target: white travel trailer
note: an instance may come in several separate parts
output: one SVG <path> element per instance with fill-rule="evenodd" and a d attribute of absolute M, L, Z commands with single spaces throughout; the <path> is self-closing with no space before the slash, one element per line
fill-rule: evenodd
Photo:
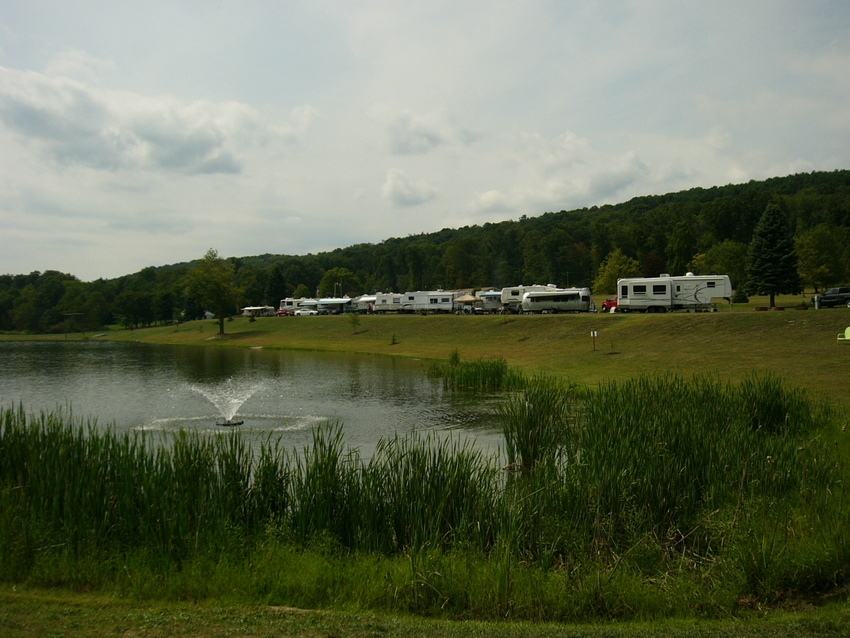
<path fill-rule="evenodd" d="M 451 313 L 456 309 L 454 301 L 461 293 L 438 290 L 439 291 L 427 291 L 407 292 L 402 295 L 401 308 L 401 312 L 428 313 Z"/>
<path fill-rule="evenodd" d="M 387 293 L 377 292 L 375 294 L 375 298 L 373 310 L 377 313 L 396 312 L 400 311 L 402 307 L 402 302 L 404 295 L 401 293 Z"/>
<path fill-rule="evenodd" d="M 536 284 L 534 285 L 523 285 L 501 289 L 501 303 L 503 308 L 512 312 L 518 312 L 520 309 L 524 293 L 535 291 L 550 291 L 559 289 L 553 284 L 544 285 Z"/>
<path fill-rule="evenodd" d="M 322 314 L 340 314 L 348 311 L 351 307 L 351 298 L 347 297 L 335 297 L 321 298 L 317 300 L 317 310 Z"/>
<path fill-rule="evenodd" d="M 666 312 L 670 310 L 683 309 L 693 310 L 710 308 L 714 298 L 731 298 L 733 292 L 731 282 L 727 275 L 696 275 L 688 273 L 683 276 L 662 275 L 655 278 L 627 278 L 618 280 L 618 311 Z"/>
<path fill-rule="evenodd" d="M 542 291 L 533 291 L 527 292 L 522 296 L 521 308 L 522 312 L 531 314 L 542 313 L 549 313 L 554 314 L 562 312 L 588 312 L 595 309 L 589 288 L 576 288 L 572 289 L 558 289 Z"/>

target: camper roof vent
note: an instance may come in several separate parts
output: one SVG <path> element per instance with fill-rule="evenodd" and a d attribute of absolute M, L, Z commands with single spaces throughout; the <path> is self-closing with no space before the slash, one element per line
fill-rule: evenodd
<path fill-rule="evenodd" d="M 669 278 L 670 276 L 670 274 L 668 273 L 664 273 L 660 274 L 660 277 L 665 278 Z"/>
<path fill-rule="evenodd" d="M 684 275 L 687 277 L 693 277 L 695 276 L 693 272 L 688 272 Z"/>

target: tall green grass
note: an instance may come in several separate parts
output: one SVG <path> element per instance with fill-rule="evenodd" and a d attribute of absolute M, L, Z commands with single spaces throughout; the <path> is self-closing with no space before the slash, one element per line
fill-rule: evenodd
<path fill-rule="evenodd" d="M 453 350 L 447 363 L 433 362 L 426 368 L 426 373 L 429 377 L 442 379 L 444 387 L 448 389 L 483 390 L 491 391 L 512 390 L 522 388 L 525 384 L 525 376 L 517 370 L 509 366 L 504 358 L 489 358 L 467 361 L 462 361 L 457 350 Z"/>
<path fill-rule="evenodd" d="M 502 410 L 507 466 L 464 443 L 431 435 L 394 436 L 381 441 L 371 459 L 346 446 L 342 424 L 328 423 L 314 431 L 312 444 L 297 454 L 270 437 L 256 452 L 235 432 L 210 438 L 184 431 L 163 440 L 144 434 L 122 434 L 61 412 L 29 415 L 20 407 L 0 410 L 0 578 L 16 582 L 116 586 L 141 595 L 206 596 L 235 591 L 270 602 L 324 606 L 337 604 L 478 617 L 572 618 L 673 616 L 685 609 L 727 610 L 745 596 L 770 602 L 787 593 L 823 590 L 846 582 L 850 573 L 850 511 L 845 494 L 846 472 L 826 437 L 841 416 L 774 377 L 753 377 L 738 386 L 707 377 L 689 379 L 666 374 L 584 389 L 543 377 L 526 379 L 522 388 L 507 396 Z"/>

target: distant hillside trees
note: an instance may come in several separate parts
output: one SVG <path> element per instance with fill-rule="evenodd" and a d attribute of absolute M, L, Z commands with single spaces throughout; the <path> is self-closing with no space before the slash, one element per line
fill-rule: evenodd
<path fill-rule="evenodd" d="M 317 291 L 346 294 L 460 288 L 503 287 L 521 284 L 554 284 L 565 287 L 592 286 L 597 294 L 611 294 L 617 278 L 627 275 L 657 276 L 662 273 L 729 274 L 738 293 L 748 289 L 747 257 L 765 253 L 771 244 L 755 237 L 756 227 L 770 203 L 784 211 L 786 232 L 798 257 L 797 275 L 790 266 L 776 276 L 796 291 L 802 284 L 819 290 L 828 286 L 850 283 L 850 170 L 801 174 L 746 183 L 639 197 L 619 204 L 555 212 L 505 221 L 364 243 L 321 253 L 296 256 L 270 254 L 225 258 L 237 296 L 228 302 L 226 313 L 236 313 L 240 304 L 277 305 L 283 297 L 315 296 Z M 200 286 L 192 274 L 202 260 L 177 265 L 153 267 L 115 279 L 82 282 L 72 275 L 53 271 L 0 276 L 0 330 L 26 332 L 54 332 L 96 328 L 115 323 L 130 327 L 201 317 L 207 307 L 191 292 Z M 760 272 L 766 266 L 756 259 L 749 269 Z M 627 268 L 611 268 L 611 260 L 629 264 Z M 343 283 L 336 272 L 350 272 Z"/>

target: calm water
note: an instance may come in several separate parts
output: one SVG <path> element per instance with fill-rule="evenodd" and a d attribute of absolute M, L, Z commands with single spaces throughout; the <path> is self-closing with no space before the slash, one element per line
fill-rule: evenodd
<path fill-rule="evenodd" d="M 284 444 L 299 448 L 309 441 L 312 428 L 326 419 L 343 421 L 348 442 L 368 457 L 379 438 L 398 432 L 429 431 L 460 438 L 473 438 L 478 446 L 494 452 L 501 444 L 494 412 L 499 398 L 495 395 L 445 393 L 439 383 L 425 378 L 421 362 L 376 356 L 268 351 L 224 348 L 195 348 L 126 343 L 72 342 L 0 342 L 0 404 L 7 406 L 22 403 L 29 412 L 70 407 L 76 417 L 94 417 L 100 425 L 113 425 L 116 429 L 161 432 L 193 430 L 212 437 L 232 429 L 215 425 L 226 417 L 245 421 L 238 429 L 254 442 L 266 439 L 269 434 L 282 436 Z"/>

